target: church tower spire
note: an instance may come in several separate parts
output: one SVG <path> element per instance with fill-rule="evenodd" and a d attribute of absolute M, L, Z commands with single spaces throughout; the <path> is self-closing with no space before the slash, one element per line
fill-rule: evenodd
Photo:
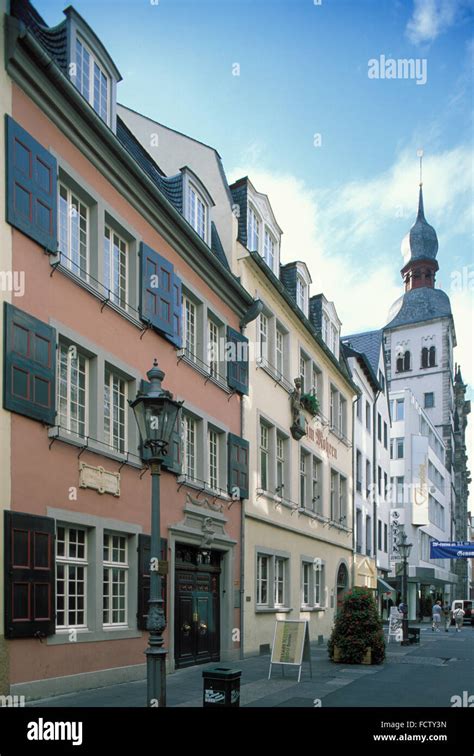
<path fill-rule="evenodd" d="M 420 159 L 420 176 L 418 210 L 417 216 L 414 224 L 402 242 L 401 248 L 404 259 L 404 265 L 401 272 L 405 285 L 405 292 L 415 288 L 427 287 L 434 288 L 436 272 L 439 268 L 436 258 L 438 250 L 438 241 L 435 229 L 427 223 L 424 213 L 422 170 L 423 151 L 419 150 L 417 154 Z"/>

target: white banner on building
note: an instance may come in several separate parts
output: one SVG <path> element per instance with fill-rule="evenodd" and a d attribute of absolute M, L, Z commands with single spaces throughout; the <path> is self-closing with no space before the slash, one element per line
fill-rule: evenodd
<path fill-rule="evenodd" d="M 400 560 L 400 556 L 398 546 L 401 530 L 405 523 L 405 513 L 404 509 L 395 507 L 390 510 L 390 549 L 389 556 L 391 568 L 391 572 L 395 573 L 395 562 Z"/>
<path fill-rule="evenodd" d="M 428 474 L 428 438 L 425 436 L 412 436 L 412 468 L 413 472 L 412 487 L 412 525 L 425 525 L 429 524 L 429 497 Z"/>

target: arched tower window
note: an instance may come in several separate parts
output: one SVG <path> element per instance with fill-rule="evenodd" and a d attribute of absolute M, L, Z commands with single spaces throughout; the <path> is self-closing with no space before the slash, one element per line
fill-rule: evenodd
<path fill-rule="evenodd" d="M 422 348 L 421 357 L 421 367 L 423 368 L 427 368 L 428 366 L 428 350 L 427 346 Z"/>
<path fill-rule="evenodd" d="M 402 355 L 397 358 L 396 367 L 396 372 L 402 372 L 409 371 L 411 367 L 411 355 L 408 350 Z"/>
<path fill-rule="evenodd" d="M 434 346 L 431 346 L 429 350 L 429 367 L 434 367 L 436 364 L 436 350 Z"/>

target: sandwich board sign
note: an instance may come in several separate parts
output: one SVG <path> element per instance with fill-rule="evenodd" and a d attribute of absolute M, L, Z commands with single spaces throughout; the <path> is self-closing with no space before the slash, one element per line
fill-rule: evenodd
<path fill-rule="evenodd" d="M 268 679 L 270 679 L 272 670 L 272 664 L 282 665 L 282 673 L 284 673 L 284 665 L 295 666 L 299 667 L 298 682 L 300 682 L 303 661 L 308 661 L 310 666 L 310 676 L 312 677 L 311 659 L 310 650 L 309 628 L 307 620 L 277 620 L 275 624 L 275 628 Z"/>
<path fill-rule="evenodd" d="M 392 606 L 390 609 L 389 624 L 388 642 L 400 642 L 403 637 L 403 633 L 402 624 L 403 614 L 399 611 L 397 607 Z"/>

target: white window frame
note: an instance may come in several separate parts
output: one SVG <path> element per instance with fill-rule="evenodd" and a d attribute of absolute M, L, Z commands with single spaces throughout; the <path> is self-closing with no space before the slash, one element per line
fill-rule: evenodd
<path fill-rule="evenodd" d="M 260 424 L 259 462 L 260 480 L 260 488 L 263 490 L 269 490 L 269 477 L 270 473 L 269 466 L 269 427 L 261 421 Z"/>
<path fill-rule="evenodd" d="M 126 310 L 128 305 L 129 275 L 129 243 L 115 229 L 112 224 L 104 223 L 103 254 L 104 285 L 107 295 L 114 304 L 122 309 Z M 117 291 L 115 287 L 115 278 L 118 271 L 119 282 Z M 118 261 L 116 260 L 115 249 L 118 249 Z M 124 279 L 124 286 L 120 284 L 120 278 Z M 121 268 L 124 268 L 124 275 L 122 275 Z M 105 263 L 108 256 L 108 264 Z M 116 246 L 115 240 L 119 241 Z M 107 266 L 108 267 L 108 275 L 106 271 Z"/>
<path fill-rule="evenodd" d="M 197 480 L 197 422 L 195 418 L 187 414 L 185 414 L 183 418 L 183 473 L 188 480 Z"/>
<path fill-rule="evenodd" d="M 220 462 L 219 445 L 220 447 L 219 438 L 219 432 L 212 428 L 208 428 L 208 479 L 209 487 L 215 490 L 219 489 L 219 466 Z"/>
<path fill-rule="evenodd" d="M 259 253 L 261 220 L 253 206 L 249 205 L 248 210 L 247 236 L 248 248 L 250 251 L 254 251 Z"/>
<path fill-rule="evenodd" d="M 187 359 L 195 362 L 197 358 L 196 350 L 197 346 L 197 327 L 198 323 L 197 316 L 197 306 L 195 302 L 185 294 L 182 295 L 182 318 L 183 340 L 183 345 Z"/>
<path fill-rule="evenodd" d="M 56 389 L 57 413 L 58 425 L 69 434 L 78 436 L 80 438 L 86 438 L 89 433 L 89 358 L 74 344 L 67 345 L 61 338 L 58 343 L 57 356 L 57 385 Z M 73 418 L 72 408 L 73 404 L 72 397 L 72 376 L 73 368 L 72 364 L 74 360 L 80 364 L 81 359 L 84 361 L 84 405 L 79 402 L 80 388 L 78 384 L 74 387 L 77 391 L 78 401 L 73 403 L 79 408 L 83 406 L 84 412 L 84 432 L 80 434 L 79 429 L 80 422 L 77 418 Z M 64 382 L 61 377 L 61 371 L 63 350 L 67 350 L 66 381 L 66 396 L 61 396 L 61 389 Z M 66 411 L 65 426 L 61 422 L 62 413 L 60 407 L 63 400 L 66 404 Z M 72 428 L 72 422 L 77 424 L 77 429 Z"/>
<path fill-rule="evenodd" d="M 300 274 L 297 274 L 296 283 L 296 296 L 297 304 L 300 309 L 305 315 L 307 314 L 308 286 Z"/>
<path fill-rule="evenodd" d="M 257 570 L 256 574 L 257 590 L 257 598 L 256 605 L 264 607 L 270 606 L 270 584 L 269 577 L 270 573 L 271 555 L 260 553 L 257 556 Z M 266 589 L 266 601 L 262 600 L 263 590 L 264 584 Z M 262 569 L 263 562 L 265 563 L 266 569 L 266 574 L 263 578 Z"/>
<path fill-rule="evenodd" d="M 264 234 L 264 252 L 263 256 L 265 261 L 273 272 L 275 268 L 275 263 L 277 243 L 273 235 L 265 225 Z"/>
<path fill-rule="evenodd" d="M 124 539 L 125 547 L 125 557 L 124 561 L 114 561 L 113 558 L 103 559 L 103 572 L 102 579 L 103 593 L 102 597 L 103 607 L 103 616 L 107 611 L 108 617 L 108 621 L 103 620 L 103 628 L 106 629 L 128 627 L 128 589 L 129 561 L 128 556 L 129 546 L 127 534 L 104 531 L 104 551 L 105 549 L 105 538 L 115 538 Z M 124 608 L 114 609 L 113 604 L 114 594 L 113 590 L 114 580 L 114 570 L 123 573 L 124 580 L 119 582 L 125 586 L 123 598 Z M 116 622 L 113 621 L 113 611 L 124 612 L 124 620 Z M 108 593 L 109 605 L 106 611 L 105 604 L 106 595 L 105 588 L 106 582 L 109 590 Z M 109 556 L 113 549 L 113 546 L 108 548 Z M 106 570 L 108 572 L 107 581 L 105 575 Z"/>
<path fill-rule="evenodd" d="M 220 363 L 220 330 L 219 326 L 212 318 L 208 318 L 207 334 L 208 336 L 208 353 L 209 359 L 208 363 L 210 376 L 216 379 L 219 379 Z"/>
<path fill-rule="evenodd" d="M 112 84 L 110 77 L 106 72 L 90 48 L 80 35 L 76 35 L 76 42 L 74 52 L 74 61 L 76 68 L 75 81 L 76 87 L 85 98 L 101 119 L 110 126 L 110 103 Z M 95 107 L 95 66 L 105 78 L 107 88 L 106 101 L 106 116 L 104 117 L 103 113 Z M 78 44 L 89 55 L 88 68 L 88 90 L 86 93 L 83 89 L 82 81 L 79 76 L 79 70 L 83 65 L 78 63 Z"/>
<path fill-rule="evenodd" d="M 273 560 L 274 566 L 273 587 L 274 585 L 273 602 L 274 607 L 279 608 L 288 606 L 287 597 L 288 565 L 288 559 L 282 556 L 276 555 Z M 279 600 L 280 584 L 281 586 L 281 601 Z"/>
<path fill-rule="evenodd" d="M 269 320 L 268 316 L 264 313 L 260 313 L 258 320 L 258 332 L 259 354 L 260 360 L 265 363 L 268 363 L 269 345 Z"/>
<path fill-rule="evenodd" d="M 88 280 L 90 264 L 90 207 L 62 181 L 58 181 L 58 248 L 64 261 L 65 267 L 80 278 Z M 66 205 L 66 219 L 63 215 L 64 201 Z M 77 250 L 73 249 L 74 237 L 77 242 Z M 81 254 L 81 247 L 85 243 L 85 254 Z M 85 231 L 81 226 L 81 221 L 85 222 Z M 81 234 L 85 234 L 85 241 L 81 241 Z M 62 195 L 63 191 L 66 195 L 65 199 Z"/>
<path fill-rule="evenodd" d="M 277 492 L 280 497 L 284 497 L 286 481 L 285 469 L 286 459 L 286 439 L 281 434 L 277 432 L 276 441 L 276 473 L 277 477 L 276 482 L 277 488 Z"/>
<path fill-rule="evenodd" d="M 301 609 L 306 610 L 317 609 L 321 609 L 325 608 L 324 595 L 324 564 L 321 559 L 320 568 L 317 568 L 315 562 L 303 559 L 301 563 Z M 305 590 L 307 593 L 307 598 L 305 595 Z"/>
<path fill-rule="evenodd" d="M 190 224 L 199 236 L 208 244 L 208 222 L 210 209 L 202 194 L 192 182 L 188 182 L 188 220 Z M 202 208 L 202 217 L 200 217 L 200 208 Z"/>
<path fill-rule="evenodd" d="M 119 372 L 115 370 L 113 366 L 106 365 L 104 375 L 104 383 L 103 392 L 109 391 L 109 400 L 110 414 L 108 420 L 110 429 L 106 430 L 105 395 L 104 398 L 104 416 L 103 433 L 104 443 L 112 449 L 121 454 L 126 454 L 128 451 L 128 397 L 129 391 L 128 380 Z M 120 395 L 123 396 L 123 424 L 119 420 L 119 426 L 123 426 L 123 436 L 115 434 L 115 407 L 113 400 L 115 395 L 114 386 L 114 379 L 123 383 L 123 391 L 119 390 Z M 119 447 L 123 441 L 123 449 Z M 115 442 L 118 438 L 118 443 Z M 122 408 L 119 407 L 120 412 Z"/>
<path fill-rule="evenodd" d="M 87 528 L 70 524 L 58 523 L 56 529 L 56 568 L 55 575 L 56 597 L 56 613 L 58 618 L 60 611 L 58 607 L 58 598 L 62 597 L 64 600 L 64 607 L 62 611 L 64 615 L 64 622 L 62 625 L 57 619 L 56 626 L 57 631 L 61 631 L 68 630 L 72 628 L 81 629 L 87 629 L 88 576 L 88 535 Z M 82 568 L 84 577 L 84 592 L 78 596 L 77 591 L 74 595 L 74 599 L 77 607 L 73 610 L 69 609 L 69 601 L 71 597 L 69 589 L 72 582 L 77 589 L 77 572 L 76 575 L 76 580 L 71 579 L 70 568 Z M 84 557 L 72 557 L 69 552 L 71 531 L 79 531 L 84 533 Z M 77 606 L 77 602 L 79 597 L 83 599 L 83 608 L 84 622 L 69 623 L 69 612 L 73 611 L 77 619 L 77 612 L 80 611 Z M 64 570 L 64 594 L 59 594 L 58 584 L 59 580 L 58 573 L 58 566 L 62 566 Z M 64 543 L 64 554 L 59 556 L 58 551 L 59 543 Z M 60 541 L 59 536 L 59 528 L 64 529 L 64 541 Z"/>

